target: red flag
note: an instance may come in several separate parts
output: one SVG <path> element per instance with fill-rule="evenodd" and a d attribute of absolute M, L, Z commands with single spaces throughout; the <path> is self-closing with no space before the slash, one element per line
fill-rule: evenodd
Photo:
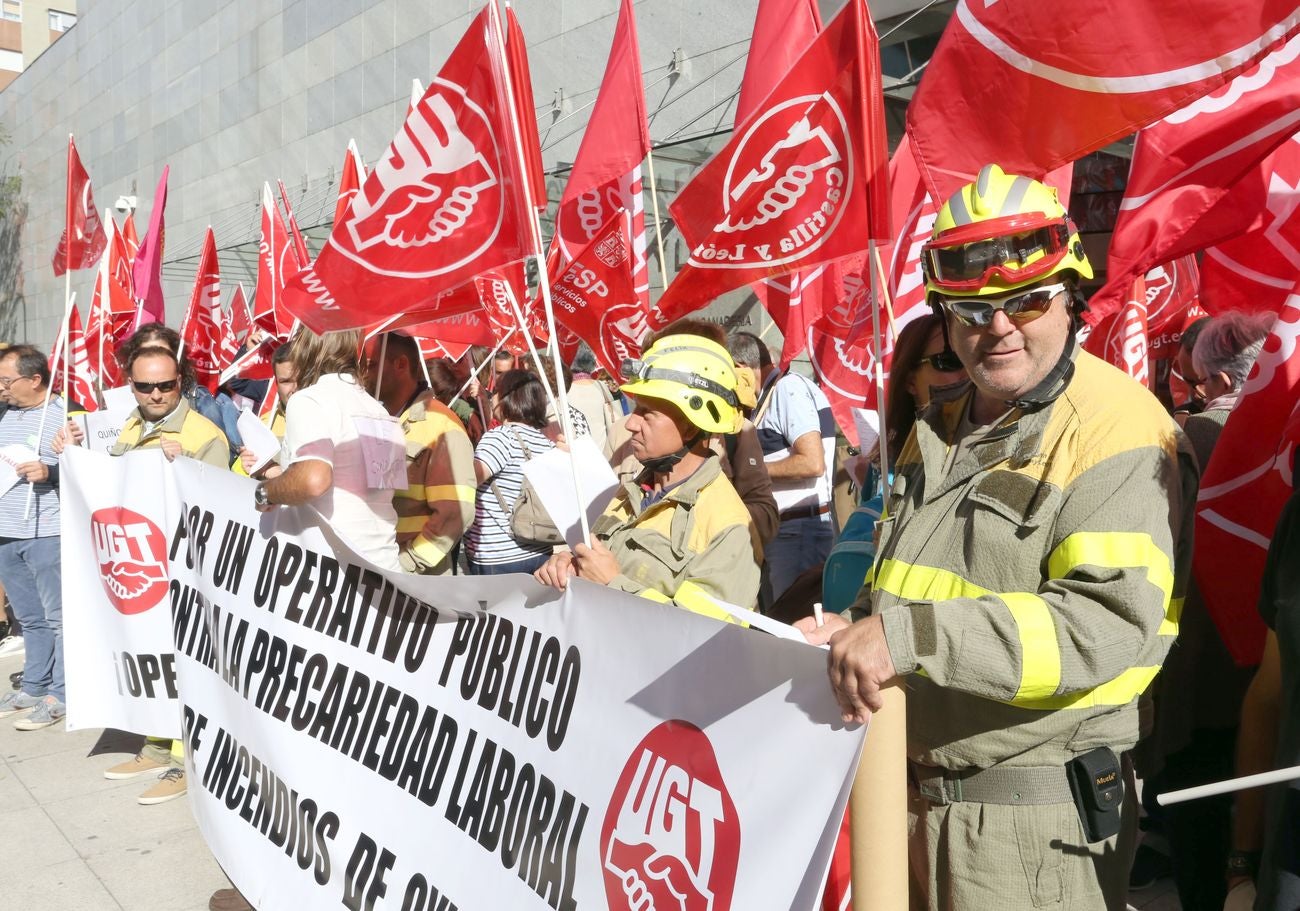
<path fill-rule="evenodd" d="M 588 245 L 577 252 L 573 259 L 551 284 L 556 320 L 571 330 L 590 346 L 600 364 L 613 376 L 620 376 L 623 360 L 640 356 L 639 339 L 643 333 L 644 317 L 634 287 L 630 215 L 624 209 L 611 217 Z"/>
<path fill-rule="evenodd" d="M 1300 110 L 1293 101 L 1300 88 L 1300 40 L 1297 36 L 1278 48 L 1232 81 L 1145 130 L 1138 137 L 1126 187 L 1108 253 L 1108 282 L 1091 299 L 1089 321 L 1095 323 L 1119 307 L 1134 277 L 1159 264 L 1202 249 L 1248 230 L 1264 199 L 1262 164 L 1300 128 Z M 1238 22 L 1251 17 L 1217 17 Z M 1159 50 L 1165 43 L 1151 42 Z"/>
<path fill-rule="evenodd" d="M 671 206 L 676 222 L 692 252 L 650 317 L 657 328 L 734 288 L 857 253 L 865 248 L 869 237 L 889 241 L 885 139 L 880 94 L 878 41 L 862 0 L 851 0 L 808 48 L 763 105 L 681 191 Z"/>
<path fill-rule="evenodd" d="M 67 350 L 64 354 L 70 366 L 69 377 L 70 391 L 63 388 L 65 369 L 55 357 L 50 359 L 52 391 L 59 392 L 88 411 L 96 411 L 98 406 L 95 391 L 95 374 L 88 355 L 84 331 L 78 309 L 74 304 L 68 315 Z"/>
<path fill-rule="evenodd" d="M 1266 632 L 1256 608 L 1267 549 L 1282 508 L 1294 489 L 1293 458 L 1300 439 L 1300 293 L 1293 293 L 1286 301 L 1242 389 L 1240 399 L 1230 415 L 1202 477 L 1196 512 L 1193 570 L 1206 606 L 1231 654 L 1240 666 L 1259 662 Z"/>
<path fill-rule="evenodd" d="M 106 220 L 107 230 L 107 246 L 101 259 L 89 311 L 85 342 L 93 372 L 109 387 L 120 385 L 120 373 L 115 355 L 117 333 L 120 329 L 119 323 L 133 323 L 135 305 L 129 285 L 130 271 L 126 263 L 125 248 L 121 235 L 117 231 L 110 215 Z"/>
<path fill-rule="evenodd" d="M 457 362 L 472 346 L 471 345 L 452 342 L 440 342 L 429 339 L 416 337 L 422 357 L 426 360 L 444 358 Z"/>
<path fill-rule="evenodd" d="M 258 411 L 258 417 L 270 427 L 276 409 L 278 397 L 277 383 L 273 371 Z"/>
<path fill-rule="evenodd" d="M 280 338 L 288 338 L 293 322 L 291 314 L 284 305 L 283 295 L 287 282 L 301 269 L 301 264 L 289 240 L 289 235 L 271 193 L 268 182 L 263 184 L 261 238 L 259 244 L 258 279 L 253 302 L 253 317 L 256 324 L 271 335 Z"/>
<path fill-rule="evenodd" d="M 745 70 L 736 107 L 735 122 L 740 125 L 747 121 L 812 42 L 821 28 L 821 21 L 815 0 L 760 0 Z M 779 367 L 784 370 L 806 347 L 808 327 L 820 317 L 827 301 L 833 301 L 836 293 L 832 278 L 822 266 L 812 270 L 795 272 L 754 285 L 753 289 L 784 336 Z"/>
<path fill-rule="evenodd" d="M 507 61 L 525 160 L 528 170 L 528 180 L 532 205 L 539 209 L 546 209 L 548 200 L 537 126 L 537 117 L 527 53 L 526 41 L 513 9 L 507 3 L 505 46 Z"/>
<path fill-rule="evenodd" d="M 133 211 L 128 211 L 125 218 L 121 232 L 125 245 L 128 264 L 133 266 L 140 247 L 140 241 L 134 224 Z"/>
<path fill-rule="evenodd" d="M 53 265 L 55 276 L 61 276 L 70 270 L 90 267 L 99 259 L 107 243 L 105 232 L 93 199 L 90 178 L 81 161 L 70 133 L 67 154 L 67 180 L 65 214 L 65 227 L 55 251 Z"/>
<path fill-rule="evenodd" d="M 1146 314 L 1150 359 L 1164 360 L 1176 357 L 1182 332 L 1188 323 L 1206 314 L 1198 299 L 1200 273 L 1195 256 L 1188 255 L 1173 262 L 1156 267 L 1145 275 L 1146 297 Z"/>
<path fill-rule="evenodd" d="M 164 216 L 166 201 L 169 166 L 164 166 L 154 197 L 148 231 L 140 243 L 133 265 L 133 285 L 136 297 L 142 303 L 137 325 L 152 322 L 165 322 L 165 308 L 161 280 L 161 264 L 165 237 Z"/>
<path fill-rule="evenodd" d="M 557 212 L 552 254 L 555 259 L 547 272 L 553 277 L 596 236 L 619 208 L 631 213 L 635 287 L 643 310 L 649 310 L 649 284 L 646 236 L 643 205 L 641 166 L 650 148 L 644 90 L 634 15 L 631 0 L 622 0 L 602 83 Z"/>
<path fill-rule="evenodd" d="M 182 342 L 185 354 L 193 365 L 198 382 L 215 393 L 218 387 L 223 364 L 221 352 L 225 321 L 221 303 L 219 263 L 217 257 L 214 234 L 208 227 L 191 297 L 182 326 Z"/>
<path fill-rule="evenodd" d="M 230 312 L 224 323 L 220 349 L 220 368 L 223 372 L 232 365 L 239 355 L 239 349 L 244 345 L 251 330 L 252 323 L 242 283 L 238 283 L 235 288 L 230 305 Z"/>
<path fill-rule="evenodd" d="M 273 378 L 273 354 L 279 343 L 274 337 L 265 337 L 258 345 L 239 357 L 220 374 L 219 383 L 224 384 L 235 378 L 258 380 Z"/>
<path fill-rule="evenodd" d="M 1120 309 L 1106 318 L 1089 332 L 1083 345 L 1084 349 L 1122 370 L 1143 385 L 1149 385 L 1149 348 L 1146 300 L 1147 290 L 1144 278 L 1139 276 L 1133 283 L 1126 301 Z"/>
<path fill-rule="evenodd" d="M 310 263 L 311 259 L 304 239 L 296 222 L 289 200 L 285 186 L 282 180 L 277 180 L 280 196 L 284 205 L 288 228 L 289 232 L 294 244 L 295 253 L 299 263 L 305 264 Z"/>
<path fill-rule="evenodd" d="M 1270 159 L 1265 195 L 1252 230 L 1209 247 L 1204 252 L 1201 282 L 1202 300 L 1208 310 L 1218 313 L 1234 309 L 1252 311 L 1279 311 L 1290 293 L 1296 277 L 1300 272 L 1300 181 L 1300 138 L 1300 133 L 1280 148 Z"/>
<path fill-rule="evenodd" d="M 473 22 L 355 198 L 344 221 L 335 225 L 317 260 L 288 283 L 285 304 L 314 332 L 367 326 L 382 318 L 420 306 L 478 274 L 535 253 L 512 134 L 503 51 L 494 3 L 489 2 Z"/>
<path fill-rule="evenodd" d="M 1234 7 L 1226 16 L 1221 0 L 1186 0 L 1180 4 L 1147 0 L 1103 0 L 1087 4 L 1060 5 L 1028 0 L 961 0 L 944 33 L 907 111 L 907 126 L 927 186 L 936 199 L 945 200 L 989 162 L 997 162 L 1008 172 L 1037 178 L 1156 121 L 1215 90 L 1300 30 L 1300 15 L 1293 0 L 1264 0 Z"/>
<path fill-rule="evenodd" d="M 366 176 L 365 166 L 361 159 L 354 140 L 350 140 L 347 150 L 339 182 L 339 187 L 333 223 L 337 224 L 342 221 L 347 212 L 352 199 L 358 191 Z"/>
<path fill-rule="evenodd" d="M 490 347 L 495 346 L 499 340 L 496 335 L 491 321 L 480 311 L 470 311 L 456 315 L 412 325 L 402 330 L 413 336 L 436 341 Z"/>

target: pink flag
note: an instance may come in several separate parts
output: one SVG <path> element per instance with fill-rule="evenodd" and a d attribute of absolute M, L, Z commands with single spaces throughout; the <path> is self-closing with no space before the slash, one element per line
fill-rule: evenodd
<path fill-rule="evenodd" d="M 225 319 L 221 304 L 220 277 L 214 234 L 208 227 L 191 297 L 182 326 L 181 334 L 185 353 L 192 364 L 198 381 L 212 392 L 216 392 L 222 370 L 222 340 L 225 333 Z"/>
<path fill-rule="evenodd" d="M 161 267 L 165 235 L 164 222 L 169 166 L 164 166 L 154 197 L 148 230 L 140 243 L 133 267 L 133 283 L 135 294 L 141 306 L 136 325 L 152 322 L 165 322 L 165 308 L 161 280 Z"/>
<path fill-rule="evenodd" d="M 555 269 L 548 269 L 552 279 L 596 236 L 619 208 L 631 213 L 633 272 L 637 294 L 643 311 L 649 310 L 649 285 L 642 189 L 641 165 L 650 147 L 644 91 L 633 7 L 630 0 L 621 0 L 614 34 L 601 86 L 558 209 L 552 252 Z"/>
<path fill-rule="evenodd" d="M 90 267 L 99 259 L 107 242 L 104 228 L 94 204 L 90 179 L 81 161 L 71 134 L 68 140 L 67 163 L 67 180 L 65 206 L 65 226 L 53 258 L 54 275 L 61 276 L 71 270 Z"/>
<path fill-rule="evenodd" d="M 1239 665 L 1247 666 L 1260 661 L 1266 630 L 1256 609 L 1267 549 L 1282 508 L 1294 489 L 1293 460 L 1300 437 L 1300 293 L 1293 293 L 1286 301 L 1242 389 L 1240 399 L 1230 415 L 1202 477 L 1196 512 L 1193 570 L 1201 594 L 1223 640 Z"/>

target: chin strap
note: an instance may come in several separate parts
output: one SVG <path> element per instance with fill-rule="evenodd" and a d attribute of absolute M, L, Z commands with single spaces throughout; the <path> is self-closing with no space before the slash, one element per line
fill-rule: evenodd
<path fill-rule="evenodd" d="M 699 432 L 689 440 L 684 442 L 683 446 L 674 452 L 661 456 L 643 460 L 642 465 L 654 474 L 667 474 L 707 435 L 703 432 Z"/>
<path fill-rule="evenodd" d="M 1041 382 L 1018 399 L 1006 401 L 1008 406 L 1026 411 L 1034 411 L 1049 404 L 1059 397 L 1068 385 L 1075 370 L 1075 359 L 1079 350 L 1076 338 L 1073 332 L 1068 336 L 1063 350 L 1056 364 Z"/>

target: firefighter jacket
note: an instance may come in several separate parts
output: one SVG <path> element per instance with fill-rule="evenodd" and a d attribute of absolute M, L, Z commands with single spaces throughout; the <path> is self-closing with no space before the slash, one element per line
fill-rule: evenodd
<path fill-rule="evenodd" d="M 109 450 L 110 454 L 116 456 L 139 449 L 159 448 L 164 437 L 175 439 L 180 443 L 183 455 L 224 469 L 229 469 L 229 444 L 225 435 L 213 422 L 199 414 L 182 398 L 175 410 L 147 434 L 138 408 L 128 417 L 117 440 Z"/>
<path fill-rule="evenodd" d="M 759 570 L 750 533 L 750 515 L 729 481 L 723 476 L 717 457 L 709 457 L 695 473 L 643 509 L 646 492 L 635 480 L 626 482 L 591 530 L 612 551 L 619 563 L 620 573 L 609 583 L 610 587 L 720 619 L 731 620 L 731 615 L 717 604 L 718 600 L 750 609 L 756 601 L 759 584 Z"/>
<path fill-rule="evenodd" d="M 974 389 L 968 383 L 935 402 L 921 415 L 900 456 L 873 573 L 872 610 L 882 616 L 889 653 L 899 674 L 908 676 L 908 756 L 925 765 L 961 770 L 1007 762 L 1016 766 L 1053 766 L 1100 745 L 1127 751 L 1139 737 L 1138 700 L 1157 674 L 1176 635 L 1190 560 L 1192 515 L 1184 505 L 1176 426 L 1152 395 L 1119 371 L 1086 353 L 1078 353 L 1075 372 L 1055 399 L 1033 411 L 1012 410 L 995 429 L 962 449 L 945 475 L 950 446 Z"/>
<path fill-rule="evenodd" d="M 452 572 L 452 561 L 447 558 L 473 519 L 476 483 L 473 464 L 473 447 L 460 419 L 427 391 L 401 414 L 400 423 L 406 442 L 407 489 L 395 492 L 393 504 L 398 516 L 396 535 L 402 565 L 407 571 L 425 574 L 443 574 Z"/>

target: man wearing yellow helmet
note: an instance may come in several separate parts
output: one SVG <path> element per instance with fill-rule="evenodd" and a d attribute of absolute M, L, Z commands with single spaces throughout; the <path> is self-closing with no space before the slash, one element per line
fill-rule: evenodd
<path fill-rule="evenodd" d="M 1051 188 L 990 165 L 945 204 L 922 255 L 930 303 L 943 318 L 946 338 L 970 375 L 970 383 L 937 398 L 920 416 L 899 458 L 873 571 L 852 613 L 858 622 L 832 621 L 808 638 L 831 643 L 829 674 L 846 720 L 864 721 L 880 704 L 879 687 L 897 676 L 906 676 L 911 824 L 910 854 L 914 907 L 970 909 L 992 901 L 1014 908 L 1122 909 L 1136 821 L 1119 759 L 1138 739 L 1138 701 L 1156 674 L 1176 633 L 1190 547 L 1189 477 L 1179 469 L 1176 427 L 1152 395 L 1116 369 L 1078 349 L 1073 330 L 1083 303 L 1076 284 L 1093 275 L 1076 231 Z"/>
<path fill-rule="evenodd" d="M 759 574 L 747 508 L 724 475 L 709 445 L 711 435 L 736 432 L 740 424 L 735 366 L 725 348 L 698 335 L 670 335 L 659 338 L 638 361 L 624 362 L 622 391 L 632 397 L 636 407 L 627 424 L 633 451 L 646 470 L 624 486 L 592 529 L 592 542 L 556 555 L 535 573 L 539 580 L 562 590 L 572 576 L 725 620 L 731 618 L 718 601 L 752 608 L 758 594 Z"/>

